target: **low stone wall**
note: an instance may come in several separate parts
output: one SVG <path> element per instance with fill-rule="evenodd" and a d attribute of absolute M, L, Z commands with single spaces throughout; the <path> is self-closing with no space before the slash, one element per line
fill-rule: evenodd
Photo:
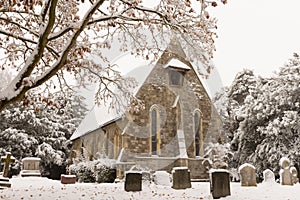
<path fill-rule="evenodd" d="M 190 171 L 191 175 L 191 179 L 202 181 L 207 180 L 209 180 L 209 169 L 205 168 L 207 167 L 203 165 L 203 162 L 205 160 L 201 158 L 197 159 L 189 158 L 188 161 L 188 167 Z"/>
<path fill-rule="evenodd" d="M 175 161 L 176 163 L 176 158 L 172 157 L 137 157 L 135 161 L 136 164 L 142 167 L 148 168 L 155 171 L 164 170 L 169 172 L 170 174 L 172 169 L 174 166 Z"/>
<path fill-rule="evenodd" d="M 209 180 L 209 166 L 207 169 L 207 166 L 203 165 L 204 158 L 181 158 L 159 157 L 137 157 L 135 161 L 135 164 L 141 167 L 146 169 L 150 169 L 154 171 L 164 170 L 170 173 L 174 167 L 187 167 L 190 171 L 190 175 L 192 180 L 201 181 L 205 181 Z M 125 167 L 126 163 L 123 163 L 123 170 L 129 167 Z M 127 164 L 131 166 L 133 166 L 133 162 Z"/>

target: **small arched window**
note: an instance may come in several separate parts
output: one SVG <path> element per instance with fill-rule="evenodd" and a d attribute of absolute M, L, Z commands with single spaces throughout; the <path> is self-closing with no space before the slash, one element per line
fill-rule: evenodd
<path fill-rule="evenodd" d="M 158 155 L 158 154 L 160 147 L 160 142 L 159 125 L 159 117 L 158 108 L 155 106 L 150 109 L 150 118 L 151 122 L 150 126 L 151 130 L 150 133 L 151 131 L 150 139 L 151 137 L 151 149 L 152 155 Z"/>
<path fill-rule="evenodd" d="M 195 156 L 200 156 L 202 154 L 203 150 L 202 151 L 203 146 L 203 142 L 202 127 L 201 112 L 198 110 L 197 109 L 194 113 L 194 134 L 195 152 Z"/>
<path fill-rule="evenodd" d="M 119 136 L 117 132 L 115 132 L 114 135 L 114 158 L 117 159 L 119 152 Z"/>

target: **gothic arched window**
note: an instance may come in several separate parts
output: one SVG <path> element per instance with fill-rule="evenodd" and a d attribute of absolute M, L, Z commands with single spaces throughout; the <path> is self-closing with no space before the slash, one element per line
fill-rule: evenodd
<path fill-rule="evenodd" d="M 151 129 L 150 133 L 151 131 L 151 149 L 152 155 L 157 155 L 159 154 L 160 142 L 159 125 L 159 119 L 158 108 L 154 107 L 150 109 L 150 117 L 151 123 L 150 125 Z"/>
<path fill-rule="evenodd" d="M 202 131 L 202 127 L 201 112 L 198 110 L 197 109 L 194 113 L 194 134 L 195 152 L 195 156 L 200 156 L 202 154 L 203 150 L 202 151 L 203 145 L 203 140 Z"/>

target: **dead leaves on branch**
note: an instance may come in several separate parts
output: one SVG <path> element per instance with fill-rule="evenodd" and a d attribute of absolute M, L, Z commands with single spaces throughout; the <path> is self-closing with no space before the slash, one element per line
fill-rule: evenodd
<path fill-rule="evenodd" d="M 123 51 L 130 50 L 136 54 L 141 55 L 147 60 L 159 54 L 159 40 L 156 40 L 156 34 L 166 29 L 171 30 L 184 37 L 191 47 L 199 51 L 205 52 L 205 56 L 201 55 L 199 59 L 206 64 L 208 60 L 212 58 L 215 49 L 214 43 L 216 24 L 216 20 L 210 16 L 206 9 L 208 7 L 217 7 L 219 2 L 226 4 L 226 0 L 211 1 L 201 0 L 197 1 L 199 10 L 197 10 L 193 5 L 196 1 L 185 0 L 161 0 L 156 7 L 148 8 L 143 6 L 143 0 L 113 0 L 107 1 L 102 5 L 101 1 L 84 1 L 60 0 L 55 8 L 55 20 L 54 25 L 48 37 L 43 41 L 39 40 L 50 17 L 47 13 L 41 11 L 49 9 L 52 0 L 0 0 L 0 26 L 4 31 L 0 32 L 0 37 L 1 41 L 0 48 L 5 51 L 5 56 L 1 57 L 3 65 L 0 67 L 4 70 L 14 70 L 18 73 L 22 73 L 27 66 L 25 64 L 34 52 L 35 47 L 41 42 L 45 42 L 46 46 L 41 57 L 34 67 L 31 73 L 25 76 L 22 82 L 23 86 L 34 86 L 38 82 L 34 79 L 43 76 L 50 71 L 61 58 L 64 52 L 68 51 L 68 55 L 64 63 L 62 70 L 74 76 L 81 84 L 96 79 L 91 76 L 82 76 L 83 64 L 82 60 L 87 60 L 91 53 L 97 52 L 97 56 L 102 60 L 102 64 L 110 65 L 106 58 L 99 49 L 110 48 L 110 41 L 117 35 L 122 34 L 127 35 L 132 43 L 132 46 L 126 46 L 125 41 L 119 41 L 124 44 L 120 46 Z M 81 7 L 82 3 L 99 3 L 97 10 L 89 19 L 87 26 L 85 26 L 76 41 L 76 44 L 71 47 L 71 50 L 67 48 L 73 35 L 80 30 L 85 15 L 81 13 L 90 11 Z M 153 44 L 149 45 L 149 41 L 141 39 L 143 36 L 131 34 L 136 30 L 145 29 L 150 31 Z M 90 68 L 90 71 L 100 75 L 105 66 L 101 68 Z M 203 74 L 209 74 L 211 69 L 208 63 Z M 51 74 L 47 79 L 51 79 L 56 74 Z M 67 81 L 61 80 L 63 85 Z"/>

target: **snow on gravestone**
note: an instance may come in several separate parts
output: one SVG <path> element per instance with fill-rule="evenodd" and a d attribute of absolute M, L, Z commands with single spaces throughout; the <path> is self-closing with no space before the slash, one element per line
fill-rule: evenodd
<path fill-rule="evenodd" d="M 246 163 L 240 166 L 238 171 L 239 171 L 241 182 L 241 186 L 257 186 L 256 179 L 256 170 L 254 166 L 250 164 Z"/>
<path fill-rule="evenodd" d="M 299 182 L 297 169 L 295 167 L 291 167 L 290 170 L 291 175 L 292 173 L 292 180 L 293 184 L 295 184 Z"/>
<path fill-rule="evenodd" d="M 153 180 L 156 185 L 169 186 L 173 185 L 171 183 L 171 176 L 168 172 L 164 171 L 156 171 L 153 175 Z"/>
<path fill-rule="evenodd" d="M 270 169 L 267 169 L 263 171 L 263 179 L 264 177 L 263 183 L 266 183 L 271 184 L 276 183 L 275 179 L 275 175 L 274 174 Z"/>
<path fill-rule="evenodd" d="M 188 167 L 174 167 L 172 171 L 173 183 L 172 188 L 175 189 L 182 189 L 191 188 L 190 171 L 189 172 Z"/>
<path fill-rule="evenodd" d="M 142 173 L 137 171 L 127 171 L 125 177 L 125 182 L 124 187 L 125 191 L 130 192 L 142 191 Z"/>
<path fill-rule="evenodd" d="M 288 158 L 284 157 L 282 159 L 281 157 L 279 164 L 281 168 L 280 173 L 279 171 L 280 179 L 280 184 L 283 185 L 293 185 L 292 178 L 292 173 L 290 171 L 290 160 Z"/>
<path fill-rule="evenodd" d="M 21 170 L 20 174 L 22 177 L 33 176 L 41 176 L 40 167 L 40 165 L 41 159 L 37 157 L 27 157 L 22 159 L 22 172 Z"/>
<path fill-rule="evenodd" d="M 221 197 L 225 197 L 231 195 L 230 188 L 230 182 L 229 171 L 224 169 L 210 169 L 209 173 L 210 175 L 210 190 L 213 197 L 213 199 L 217 199 Z"/>

